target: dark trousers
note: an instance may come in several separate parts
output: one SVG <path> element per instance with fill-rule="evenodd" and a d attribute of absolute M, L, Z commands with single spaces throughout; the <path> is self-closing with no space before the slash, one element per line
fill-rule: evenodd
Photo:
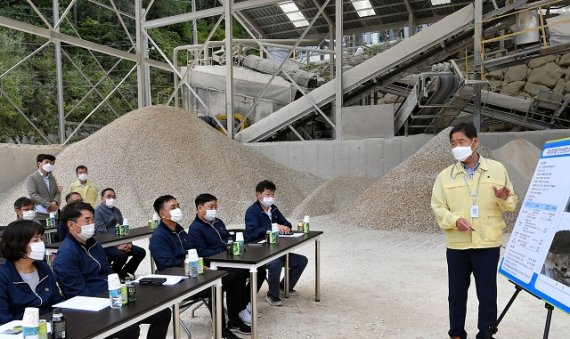
<path fill-rule="evenodd" d="M 133 244 L 129 253 L 119 249 L 115 246 L 108 247 L 104 248 L 106 254 L 111 264 L 113 272 L 121 274 L 124 272 L 134 274 L 139 265 L 142 261 L 146 255 L 146 251 L 142 248 L 134 245 Z M 127 262 L 129 257 L 133 257 Z"/>
<path fill-rule="evenodd" d="M 147 334 L 147 338 L 152 339 L 162 339 L 166 338 L 171 318 L 171 310 L 167 308 L 155 314 L 146 318 L 135 325 L 133 325 L 107 338 L 132 339 L 138 339 L 140 334 L 139 324 L 150 324 L 149 329 Z"/>
<path fill-rule="evenodd" d="M 478 315 L 478 330 L 477 339 L 485 339 L 489 328 L 495 324 L 497 317 L 497 269 L 500 253 L 500 247 L 492 248 L 457 250 L 448 248 L 446 253 L 448 268 L 449 296 L 448 299 L 449 305 L 450 327 L 448 334 L 451 336 L 458 336 L 462 339 L 466 339 L 465 322 L 467 307 L 468 290 L 470 285 L 471 272 L 475 278 L 477 298 L 479 302 Z"/>
<path fill-rule="evenodd" d="M 285 258 L 284 256 L 268 263 L 264 266 L 267 270 L 267 279 L 269 290 L 268 294 L 275 298 L 280 298 L 280 289 L 281 271 L 285 263 Z M 290 272 L 289 277 L 289 289 L 292 290 L 297 283 L 308 262 L 307 257 L 293 253 L 289 253 L 289 268 Z"/>
<path fill-rule="evenodd" d="M 248 295 L 246 289 L 246 284 L 249 274 L 248 270 L 229 268 L 222 268 L 229 274 L 222 278 L 223 289 L 226 293 L 226 301 L 229 321 L 235 322 L 239 322 L 239 312 L 245 308 L 248 302 Z"/>

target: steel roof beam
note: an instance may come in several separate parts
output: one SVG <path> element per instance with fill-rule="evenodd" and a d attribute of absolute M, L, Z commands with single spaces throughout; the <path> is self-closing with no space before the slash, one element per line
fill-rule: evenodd
<path fill-rule="evenodd" d="M 31 34 L 51 40 L 59 40 L 63 43 L 83 48 L 108 55 L 135 62 L 137 62 L 137 56 L 134 54 L 110 47 L 102 45 L 78 38 L 54 31 L 8 18 L 0 16 L 0 26 Z M 153 67 L 163 70 L 173 72 L 172 68 L 167 64 L 162 62 L 150 59 L 145 59 L 145 63 Z"/>
<path fill-rule="evenodd" d="M 168 17 L 157 19 L 147 21 L 144 25 L 146 29 L 162 27 L 183 22 L 191 21 L 191 20 L 207 18 L 212 16 L 221 15 L 224 13 L 224 6 L 220 6 L 198 11 L 185 13 Z M 248 0 L 246 1 L 239 2 L 234 5 L 234 11 L 241 11 L 254 8 L 272 5 L 284 0 Z"/>

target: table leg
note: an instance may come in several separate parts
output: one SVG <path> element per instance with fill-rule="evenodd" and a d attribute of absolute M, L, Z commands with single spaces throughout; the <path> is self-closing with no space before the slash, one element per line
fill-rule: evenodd
<path fill-rule="evenodd" d="M 320 240 L 318 239 L 316 240 L 315 241 L 315 301 L 320 301 Z"/>
<path fill-rule="evenodd" d="M 150 258 L 151 274 L 155 274 L 156 267 L 152 256 L 151 254 Z"/>
<path fill-rule="evenodd" d="M 215 289 L 215 323 L 214 338 L 217 339 L 221 339 L 222 337 L 222 287 L 221 278 L 218 283 L 216 285 L 214 289 Z"/>
<path fill-rule="evenodd" d="M 285 269 L 284 278 L 284 289 L 285 293 L 284 296 L 285 298 L 289 298 L 289 254 L 288 252 L 285 256 L 285 260 L 284 271 Z"/>
<path fill-rule="evenodd" d="M 250 270 L 250 292 L 251 312 L 252 316 L 251 337 L 253 339 L 257 339 L 258 337 L 257 331 L 258 323 L 257 325 L 258 320 L 257 315 L 257 268 L 253 266 Z"/>
<path fill-rule="evenodd" d="M 180 339 L 181 337 L 180 335 L 181 331 L 180 322 L 180 307 L 179 303 L 175 303 L 173 306 L 173 330 L 174 338 L 176 339 Z"/>

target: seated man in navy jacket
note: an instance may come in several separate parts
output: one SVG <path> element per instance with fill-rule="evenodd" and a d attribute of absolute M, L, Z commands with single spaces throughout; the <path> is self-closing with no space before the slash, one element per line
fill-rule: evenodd
<path fill-rule="evenodd" d="M 291 225 L 282 214 L 274 203 L 274 199 L 276 188 L 275 184 L 268 180 L 264 180 L 256 185 L 256 194 L 257 200 L 246 210 L 245 219 L 246 230 L 244 238 L 245 242 L 251 242 L 265 237 L 266 231 L 271 230 L 272 223 L 279 223 L 279 231 L 283 234 L 291 233 Z M 282 306 L 282 302 L 280 298 L 280 291 L 284 285 L 283 281 L 280 282 L 281 270 L 284 265 L 285 258 L 284 256 L 265 265 L 267 272 L 267 278 L 269 289 L 266 299 L 271 306 Z M 308 260 L 305 256 L 292 253 L 289 254 L 290 273 L 289 278 L 290 278 L 289 291 L 292 292 L 307 264 Z"/>
<path fill-rule="evenodd" d="M 113 273 L 110 268 L 104 251 L 100 244 L 93 238 L 94 232 L 94 211 L 91 205 L 83 202 L 75 202 L 68 205 L 63 209 L 62 218 L 68 228 L 68 234 L 59 247 L 54 263 L 54 271 L 60 287 L 65 297 L 70 298 L 77 296 L 86 296 L 99 297 L 108 294 L 108 284 L 107 279 L 109 274 Z M 170 310 L 166 309 L 155 314 L 140 322 L 151 324 L 147 336 L 149 338 L 165 338 L 167 333 L 171 314 Z M 139 338 L 140 329 L 136 324 L 116 334 L 121 338 Z"/>
<path fill-rule="evenodd" d="M 183 214 L 177 201 L 172 195 L 165 195 L 156 199 L 153 205 L 156 212 L 160 217 L 160 221 L 151 238 L 150 237 L 149 249 L 157 267 L 157 271 L 159 272 L 172 267 L 178 267 L 183 268 L 185 259 L 188 251 L 192 248 L 188 234 L 179 223 L 183 220 Z"/>
<path fill-rule="evenodd" d="M 134 278 L 134 273 L 146 255 L 146 250 L 129 242 L 115 246 L 105 247 L 105 252 L 112 264 L 112 269 L 116 274 L 117 272 L 122 280 L 130 276 Z M 95 230 L 97 234 L 116 233 L 116 225 L 122 225 L 124 221 L 122 214 L 119 208 L 115 206 L 116 196 L 114 189 L 110 188 L 106 188 L 101 191 L 101 203 L 95 208 Z M 128 260 L 129 256 L 132 259 Z"/>
<path fill-rule="evenodd" d="M 226 245 L 229 239 L 229 234 L 223 221 L 217 217 L 218 206 L 216 197 L 210 194 L 205 193 L 198 196 L 195 200 L 196 209 L 197 211 L 195 219 L 189 227 L 189 235 L 192 245 L 197 251 L 199 256 L 204 258 L 218 254 L 226 251 Z M 246 283 L 249 273 L 246 269 L 221 268 L 229 273 L 222 280 L 224 289 L 227 295 L 228 325 L 229 329 L 238 329 L 243 333 L 249 333 L 248 328 L 252 323 L 251 306 L 247 304 L 250 298 L 249 287 Z M 258 287 L 260 287 L 265 277 L 265 269 L 258 270 Z M 241 331 L 240 326 L 241 321 L 247 325 L 246 332 Z M 205 264 L 209 264 L 206 260 Z"/>

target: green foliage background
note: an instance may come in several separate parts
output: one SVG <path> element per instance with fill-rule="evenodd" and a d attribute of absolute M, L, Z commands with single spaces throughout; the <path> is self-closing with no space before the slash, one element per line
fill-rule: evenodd
<path fill-rule="evenodd" d="M 25 119 L 22 113 L 41 130 L 52 143 L 58 143 L 58 126 L 56 77 L 54 47 L 50 44 L 8 73 L 4 73 L 28 55 L 46 43 L 48 40 L 14 30 L 0 27 L 0 142 L 16 142 L 47 143 Z M 72 123 L 66 126 L 67 134 L 92 111 L 133 68 L 135 63 L 68 45 L 62 43 L 62 57 L 66 121 Z M 115 13 L 85 0 L 79 0 L 60 26 L 60 32 L 128 52 L 132 45 Z M 126 80 L 117 92 L 86 121 L 87 125 L 72 140 L 84 138 L 95 130 L 137 107 L 137 83 L 135 70 Z M 192 39 L 192 21 L 148 31 L 151 37 L 170 59 L 175 46 L 194 43 Z M 25 0 L 0 0 L 0 16 L 25 22 L 46 29 L 45 24 Z M 191 0 L 161 0 L 154 2 L 147 15 L 147 20 L 193 11 Z M 152 103 L 164 103 L 173 91 L 173 74 L 151 68 Z M 217 17 L 198 20 L 198 42 L 204 42 L 218 18 Z M 33 0 L 34 4 L 52 25 L 52 0 Z M 120 11 L 134 15 L 134 0 L 113 0 Z M 196 10 L 220 6 L 218 0 L 196 0 Z M 135 21 L 129 18 L 122 17 L 133 40 L 135 39 Z M 247 33 L 234 21 L 234 36 L 238 38 L 247 37 Z M 224 40 L 223 22 L 216 30 L 212 40 Z M 60 16 L 69 4 L 71 0 L 60 0 Z M 150 58 L 164 61 L 157 51 L 150 51 Z M 186 53 L 180 53 L 178 64 L 186 64 Z M 99 0 L 99 2 L 111 6 L 111 0 Z M 142 4 L 145 8 L 150 1 L 146 0 Z M 91 89 L 98 83 L 96 90 Z"/>

